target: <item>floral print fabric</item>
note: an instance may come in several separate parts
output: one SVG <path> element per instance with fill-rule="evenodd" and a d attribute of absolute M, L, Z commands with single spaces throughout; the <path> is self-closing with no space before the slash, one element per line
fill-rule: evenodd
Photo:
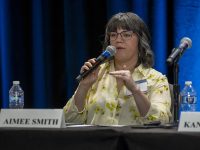
<path fill-rule="evenodd" d="M 118 93 L 117 86 L 117 82 L 115 77 L 109 75 L 109 72 L 114 71 L 114 61 L 103 63 L 100 67 L 99 75 L 97 80 L 90 89 L 87 94 L 86 99 L 86 103 L 83 110 L 80 113 L 74 103 L 74 96 L 69 100 L 64 108 L 66 122 L 100 125 L 139 125 L 153 121 L 159 120 L 162 123 L 168 123 L 171 115 L 170 110 L 171 102 L 171 98 L 170 94 L 169 85 L 166 77 L 159 72 L 151 68 L 144 68 L 143 65 L 139 65 L 132 74 L 134 81 L 139 81 L 143 80 L 147 82 L 147 91 L 143 92 L 147 96 L 151 103 L 150 109 L 149 110 L 145 117 L 141 117 L 136 105 L 134 98 L 130 91 L 129 91 L 124 85 Z"/>

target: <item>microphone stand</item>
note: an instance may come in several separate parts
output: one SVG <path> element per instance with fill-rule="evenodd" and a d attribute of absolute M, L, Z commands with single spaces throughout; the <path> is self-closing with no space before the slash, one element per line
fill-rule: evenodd
<path fill-rule="evenodd" d="M 174 84 L 172 84 L 173 86 L 173 113 L 172 111 L 174 118 L 173 118 L 174 120 L 173 121 L 175 125 L 177 125 L 179 121 L 179 104 L 180 106 L 179 101 L 180 85 L 178 83 L 179 66 L 178 62 L 181 56 L 181 52 L 178 56 L 173 59 L 170 60 L 168 57 L 167 62 L 170 65 L 174 64 L 173 65 L 173 80 Z M 172 51 L 172 52 L 175 51 L 175 47 Z"/>
<path fill-rule="evenodd" d="M 178 80 L 179 66 L 178 62 L 181 56 L 186 48 L 190 48 L 192 46 L 192 42 L 190 38 L 188 38 L 186 37 L 181 39 L 181 42 L 178 48 L 177 47 L 177 51 L 175 47 L 172 51 L 172 53 L 167 60 L 167 61 L 169 64 L 169 65 L 173 64 L 173 82 L 174 80 L 173 88 L 174 104 L 174 123 L 177 124 L 178 124 L 179 120 L 179 112 L 180 102 L 179 98 L 180 90 L 180 85 L 178 84 Z"/>
<path fill-rule="evenodd" d="M 178 124 L 179 120 L 179 105 L 180 107 L 179 101 L 180 85 L 178 84 L 178 80 L 179 66 L 178 61 L 180 57 L 180 54 L 179 57 L 178 57 L 174 60 L 173 67 L 173 78 L 174 82 L 173 87 L 174 103 L 174 123 L 177 124 Z"/>

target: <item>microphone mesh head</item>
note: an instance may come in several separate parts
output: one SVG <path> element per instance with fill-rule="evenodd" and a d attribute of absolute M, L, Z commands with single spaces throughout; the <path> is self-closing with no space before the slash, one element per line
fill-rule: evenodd
<path fill-rule="evenodd" d="M 181 39 L 181 44 L 187 44 L 187 48 L 191 48 L 192 46 L 192 40 L 190 38 L 186 37 L 185 37 Z"/>
<path fill-rule="evenodd" d="M 114 46 L 110 45 L 108 46 L 107 46 L 106 50 L 109 51 L 111 56 L 114 56 L 116 52 L 116 48 Z"/>

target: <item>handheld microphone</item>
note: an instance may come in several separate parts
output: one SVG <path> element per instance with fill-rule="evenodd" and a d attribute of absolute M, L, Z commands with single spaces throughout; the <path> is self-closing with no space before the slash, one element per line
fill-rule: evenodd
<path fill-rule="evenodd" d="M 180 44 L 178 48 L 174 48 L 172 51 L 172 52 L 168 58 L 167 61 L 167 63 L 171 65 L 177 57 L 182 55 L 185 50 L 185 49 L 190 48 L 191 48 L 192 44 L 192 40 L 190 38 L 186 37 L 184 37 L 183 39 L 182 37 Z"/>
<path fill-rule="evenodd" d="M 113 46 L 110 45 L 106 48 L 107 49 L 103 51 L 101 55 L 96 58 L 96 61 L 94 65 L 93 63 L 93 66 L 88 70 L 86 70 L 76 77 L 76 80 L 79 82 L 88 75 L 100 65 L 106 60 L 113 56 L 114 56 L 114 55 L 116 52 L 116 48 Z"/>

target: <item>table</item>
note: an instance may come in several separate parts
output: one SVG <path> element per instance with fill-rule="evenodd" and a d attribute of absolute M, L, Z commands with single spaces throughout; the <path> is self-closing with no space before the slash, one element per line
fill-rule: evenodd
<path fill-rule="evenodd" d="M 53 129 L 23 128 L 0 128 L 0 142 L 1 150 L 12 150 L 16 149 L 23 150 L 147 150 L 147 149 L 157 150 L 182 149 L 180 150 L 186 149 L 190 150 L 199 147 L 200 139 L 200 133 L 177 132 L 177 128 L 168 129 L 160 128 L 132 128 L 131 126 L 121 127 L 110 127 L 90 126 L 88 127 L 69 127 L 57 129 Z"/>

